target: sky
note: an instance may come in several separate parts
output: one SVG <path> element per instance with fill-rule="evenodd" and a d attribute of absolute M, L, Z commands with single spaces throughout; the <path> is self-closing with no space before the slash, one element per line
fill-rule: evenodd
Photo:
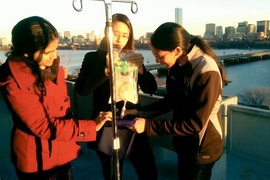
<path fill-rule="evenodd" d="M 261 20 L 270 20 L 270 0 L 196 0 L 134 0 L 138 5 L 138 11 L 135 15 L 131 11 L 131 4 L 125 0 L 121 0 L 127 3 L 112 2 L 109 14 L 118 13 L 126 14 L 130 19 L 133 26 L 135 38 L 145 35 L 148 32 L 152 32 L 160 25 L 165 22 L 171 21 L 175 21 L 174 9 L 178 7 L 182 9 L 182 25 L 188 32 L 194 35 L 203 35 L 205 31 L 205 25 L 208 23 L 213 23 L 217 26 L 223 26 L 223 33 L 226 26 L 233 26 L 237 27 L 238 22 L 248 21 L 249 24 L 255 24 Z M 103 35 L 103 31 L 106 24 L 105 4 L 103 0 L 83 0 L 83 10 L 80 12 L 75 11 L 72 5 L 73 0 L 1 0 L 0 5 L 1 9 L 0 14 L 0 38 L 7 38 L 8 42 L 10 43 L 12 29 L 17 22 L 27 17 L 36 15 L 41 16 L 47 19 L 56 27 L 59 32 L 70 31 L 72 36 L 81 35 L 85 36 L 85 33 L 95 31 L 97 35 Z M 79 4 L 80 0 L 75 1 Z"/>

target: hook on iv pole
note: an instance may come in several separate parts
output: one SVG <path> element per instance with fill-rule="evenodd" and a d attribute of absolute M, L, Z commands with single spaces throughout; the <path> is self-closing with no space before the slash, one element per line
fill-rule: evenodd
<path fill-rule="evenodd" d="M 113 0 L 110 2 L 118 2 L 127 3 L 131 3 L 131 12 L 135 14 L 138 12 L 138 6 L 136 2 L 134 1 L 118 0 Z M 79 8 L 75 7 L 77 6 L 75 5 L 77 0 L 73 0 L 72 4 L 74 9 L 78 12 L 81 12 L 83 9 L 83 3 L 82 1 L 84 0 L 80 0 L 80 6 Z M 101 1 L 99 0 L 93 0 L 96 1 Z M 104 1 L 106 0 L 101 0 Z"/>
<path fill-rule="evenodd" d="M 74 9 L 78 12 L 81 12 L 83 9 L 83 5 L 82 0 L 80 0 L 80 8 L 77 8 L 75 4 L 75 2 L 78 0 L 73 0 L 72 4 Z"/>
<path fill-rule="evenodd" d="M 135 1 L 131 1 L 131 12 L 135 14 L 138 12 L 138 6 L 136 2 Z M 136 9 L 134 9 L 135 6 Z"/>

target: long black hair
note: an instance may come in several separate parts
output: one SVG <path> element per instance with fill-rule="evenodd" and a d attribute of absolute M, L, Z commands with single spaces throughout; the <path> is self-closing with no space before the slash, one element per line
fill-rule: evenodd
<path fill-rule="evenodd" d="M 224 67 L 220 64 L 216 55 L 211 47 L 207 44 L 200 38 L 196 36 L 194 36 L 189 33 L 180 25 L 176 23 L 172 22 L 167 22 L 162 24 L 155 30 L 155 31 L 150 40 L 153 47 L 160 50 L 170 51 L 174 50 L 177 46 L 181 47 L 184 52 L 189 53 L 194 45 L 198 46 L 201 50 L 204 53 L 210 56 L 214 59 L 218 66 L 222 78 L 223 86 L 225 86 L 230 82 L 227 78 L 226 72 Z"/>
<path fill-rule="evenodd" d="M 38 16 L 31 16 L 20 21 L 14 26 L 11 33 L 12 35 L 12 50 L 5 55 L 10 56 L 20 57 L 32 71 L 33 75 L 37 78 L 33 86 L 40 91 L 45 91 L 44 81 L 44 77 L 43 77 L 39 68 L 38 62 L 33 59 L 34 53 L 40 50 L 41 52 L 45 50 L 49 43 L 53 41 L 54 39 L 58 38 L 58 32 L 54 26 L 50 22 L 43 18 Z M 27 54 L 27 57 L 24 55 Z"/>

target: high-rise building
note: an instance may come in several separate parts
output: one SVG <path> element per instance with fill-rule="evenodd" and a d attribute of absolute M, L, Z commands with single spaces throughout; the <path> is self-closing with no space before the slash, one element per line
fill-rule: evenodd
<path fill-rule="evenodd" d="M 62 32 L 58 32 L 58 36 L 62 38 Z"/>
<path fill-rule="evenodd" d="M 89 33 L 86 33 L 86 39 L 88 39 L 90 41 L 95 41 L 96 37 L 96 34 L 94 30 Z"/>
<path fill-rule="evenodd" d="M 247 34 L 251 32 L 256 32 L 256 26 L 253 24 L 248 24 L 247 29 Z"/>
<path fill-rule="evenodd" d="M 182 27 L 182 9 L 178 7 L 176 8 L 175 9 L 175 23 L 177 23 L 181 25 Z"/>
<path fill-rule="evenodd" d="M 208 23 L 207 25 L 206 23 L 205 29 L 206 33 L 208 31 L 209 32 L 213 32 L 213 35 L 216 35 L 216 28 L 215 30 L 216 26 L 214 23 Z"/>
<path fill-rule="evenodd" d="M 223 39 L 223 27 L 221 26 L 216 26 L 216 37 L 220 39 Z"/>
<path fill-rule="evenodd" d="M 233 26 L 227 26 L 229 27 L 225 27 L 225 29 L 224 38 L 227 39 L 228 38 L 230 34 L 232 34 L 236 33 L 236 28 Z"/>
<path fill-rule="evenodd" d="M 265 37 L 266 35 L 267 37 L 267 33 L 269 29 L 269 19 L 268 21 L 266 20 L 262 21 L 257 21 L 257 32 L 263 32 Z"/>
<path fill-rule="evenodd" d="M 64 38 L 71 38 L 71 32 L 69 31 L 64 31 Z"/>
<path fill-rule="evenodd" d="M 215 30 L 216 26 L 216 25 L 212 23 L 208 23 L 210 24 L 206 24 L 205 28 L 205 32 L 203 38 L 209 40 L 214 38 L 216 34 L 216 28 Z"/>
<path fill-rule="evenodd" d="M 242 33 L 246 35 L 247 35 L 247 33 L 248 21 L 243 21 L 245 22 L 239 22 L 238 25 L 237 29 L 237 33 Z"/>
<path fill-rule="evenodd" d="M 64 41 L 68 42 L 71 41 L 71 32 L 69 31 L 64 31 Z"/>

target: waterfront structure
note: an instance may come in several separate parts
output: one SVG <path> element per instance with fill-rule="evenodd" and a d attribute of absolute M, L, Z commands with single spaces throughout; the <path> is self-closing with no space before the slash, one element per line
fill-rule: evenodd
<path fill-rule="evenodd" d="M 177 23 L 181 25 L 182 27 L 182 9 L 178 7 L 176 8 L 175 9 L 175 23 Z"/>

